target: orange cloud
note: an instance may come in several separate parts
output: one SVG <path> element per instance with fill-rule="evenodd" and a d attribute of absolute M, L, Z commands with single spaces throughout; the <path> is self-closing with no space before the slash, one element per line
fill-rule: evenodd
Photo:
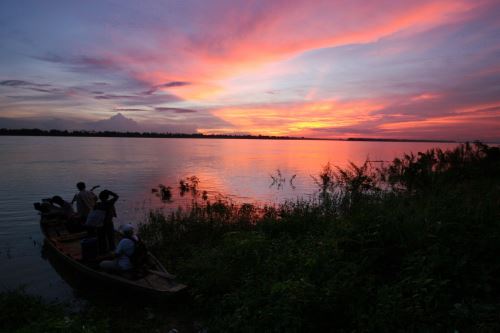
<path fill-rule="evenodd" d="M 446 116 L 434 117 L 420 120 L 389 123 L 379 125 L 378 128 L 384 130 L 399 131 L 401 132 L 406 130 L 432 128 L 439 127 L 443 129 L 453 127 L 459 124 L 481 124 L 491 126 L 496 126 L 500 129 L 500 103 L 495 104 L 481 105 L 458 110 L 455 114 Z"/>
<path fill-rule="evenodd" d="M 378 102 L 366 101 L 346 102 L 331 100 L 333 101 L 308 102 L 304 103 L 280 105 L 268 105 L 256 107 L 229 107 L 215 110 L 211 113 L 234 126 L 238 131 L 252 134 L 275 135 L 293 135 L 300 136 L 312 129 L 344 127 L 356 125 L 364 122 L 376 120 L 381 117 L 377 115 L 372 115 L 372 112 L 383 108 L 384 104 Z M 199 131 L 203 133 L 230 133 L 232 130 L 225 128 L 219 129 L 200 129 Z"/>

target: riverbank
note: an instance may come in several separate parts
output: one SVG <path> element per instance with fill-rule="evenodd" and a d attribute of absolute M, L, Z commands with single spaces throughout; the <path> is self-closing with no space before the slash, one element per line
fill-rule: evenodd
<path fill-rule="evenodd" d="M 379 169 L 366 164 L 342 169 L 326 166 L 316 178 L 319 194 L 313 200 L 258 207 L 250 204 L 237 205 L 221 200 L 199 205 L 167 216 L 153 211 L 139 233 L 155 254 L 184 282 L 191 287 L 188 311 L 212 332 L 299 331 L 499 331 L 500 264 L 497 259 L 500 244 L 500 149 L 478 144 L 462 145 L 451 151 L 434 150 L 416 155 L 406 155 Z M 147 325 L 148 314 L 139 309 L 131 316 L 117 309 L 113 320 L 108 311 L 75 313 L 75 323 L 90 313 L 89 323 L 95 323 L 95 331 L 141 331 L 139 325 Z M 166 329 L 163 317 L 159 313 L 157 325 L 145 329 Z M 11 331 L 24 329 L 29 322 L 20 320 Z M 32 318 L 29 310 L 19 310 L 19 318 Z M 6 317 L 15 307 L 8 305 L 0 312 Z M 48 318 L 61 318 L 61 312 L 49 312 Z M 123 325 L 132 319 L 134 326 Z"/>
<path fill-rule="evenodd" d="M 320 193 L 316 200 L 293 202 L 277 206 L 259 207 L 217 202 L 167 216 L 152 212 L 149 223 L 142 225 L 141 234 L 155 252 L 178 273 L 180 279 L 190 285 L 196 309 L 212 331 L 237 332 L 276 331 L 298 332 L 333 331 L 492 331 L 499 330 L 500 263 L 497 259 L 500 246 L 500 150 L 480 144 L 462 145 L 451 151 L 433 150 L 415 155 L 406 155 L 381 169 L 373 168 L 368 164 L 341 169 L 326 166 L 316 180 Z"/>

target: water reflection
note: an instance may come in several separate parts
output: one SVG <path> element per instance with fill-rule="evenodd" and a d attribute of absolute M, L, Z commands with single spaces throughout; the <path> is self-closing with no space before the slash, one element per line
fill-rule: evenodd
<path fill-rule="evenodd" d="M 31 285 L 35 291 L 39 286 L 46 287 L 48 279 L 55 279 L 52 268 L 39 257 L 39 248 L 33 246 L 33 240 L 41 242 L 42 238 L 39 229 L 39 217 L 32 208 L 32 202 L 57 194 L 70 201 L 75 193 L 74 184 L 79 181 L 85 181 L 89 187 L 98 184 L 119 194 L 121 199 L 116 204 L 118 215 L 115 224 L 141 222 L 150 208 L 173 209 L 195 200 L 214 200 L 221 195 L 237 202 L 278 202 L 299 197 L 306 197 L 317 190 L 311 175 L 317 175 L 326 163 L 343 166 L 350 161 L 361 164 L 365 159 L 388 161 L 405 152 L 416 152 L 438 146 L 442 148 L 451 147 L 455 144 L 374 142 L 308 141 L 187 139 L 88 138 L 27 137 L 0 137 L 0 158 L 4 163 L 0 163 L 0 200 L 2 207 L 0 214 L 0 266 L 8 270 L 9 274 L 1 274 L 0 283 L 5 288 L 13 288 L 22 284 Z M 196 197 L 188 191 L 180 195 L 180 180 L 185 180 L 195 175 L 198 180 Z M 158 188 L 160 184 L 170 189 L 171 196 L 161 198 L 151 189 Z M 67 298 L 67 288 L 58 296 Z M 272 176 L 278 180 L 274 185 Z M 65 289 L 58 283 L 58 289 Z"/>

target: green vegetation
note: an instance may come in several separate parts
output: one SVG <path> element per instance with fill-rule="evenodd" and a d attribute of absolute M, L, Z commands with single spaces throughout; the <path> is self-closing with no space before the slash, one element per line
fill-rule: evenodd
<path fill-rule="evenodd" d="M 95 316 L 85 314 L 67 313 L 62 305 L 53 303 L 49 304 L 45 303 L 39 298 L 27 295 L 20 291 L 6 292 L 0 294 L 0 332 L 10 333 L 47 332 L 105 332 L 107 325 L 106 321 Z"/>
<path fill-rule="evenodd" d="M 150 299 L 141 300 L 130 296 L 123 296 L 127 299 L 110 299 L 109 302 L 95 301 L 79 307 L 68 307 L 68 304 L 59 302 L 47 302 L 38 297 L 26 294 L 21 290 L 0 293 L 0 333 L 33 333 L 37 332 L 52 333 L 105 333 L 109 332 L 132 333 L 169 332 L 172 328 L 176 328 L 182 333 L 199 331 L 198 324 L 193 323 L 188 311 L 178 304 L 174 310 L 166 304 L 154 302 Z"/>
<path fill-rule="evenodd" d="M 417 155 L 406 155 L 385 167 L 375 168 L 368 163 L 343 169 L 326 166 L 316 180 L 319 188 L 317 200 L 292 202 L 276 206 L 257 207 L 248 204 L 236 205 L 221 200 L 197 205 L 188 211 L 182 211 L 166 216 L 154 211 L 139 232 L 153 251 L 190 286 L 196 310 L 205 320 L 211 332 L 234 332 L 413 331 L 500 331 L 500 190 L 500 149 L 477 143 L 461 145 L 452 151 L 431 150 Z"/>

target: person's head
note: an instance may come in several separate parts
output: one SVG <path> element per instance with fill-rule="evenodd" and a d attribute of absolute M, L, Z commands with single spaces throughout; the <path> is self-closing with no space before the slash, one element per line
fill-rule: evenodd
<path fill-rule="evenodd" d="M 107 190 L 106 190 L 99 192 L 99 199 L 102 201 L 107 201 L 109 197 L 109 194 Z"/>
<path fill-rule="evenodd" d="M 64 204 L 64 200 L 59 196 L 53 196 L 52 198 L 52 202 L 58 205 L 62 206 Z"/>
<path fill-rule="evenodd" d="M 86 186 L 84 182 L 78 182 L 76 185 L 78 189 L 78 190 L 82 191 L 85 190 Z"/>
<path fill-rule="evenodd" d="M 119 227 L 120 234 L 121 233 L 126 237 L 132 237 L 134 233 L 134 228 L 132 225 L 128 224 L 124 224 Z"/>

